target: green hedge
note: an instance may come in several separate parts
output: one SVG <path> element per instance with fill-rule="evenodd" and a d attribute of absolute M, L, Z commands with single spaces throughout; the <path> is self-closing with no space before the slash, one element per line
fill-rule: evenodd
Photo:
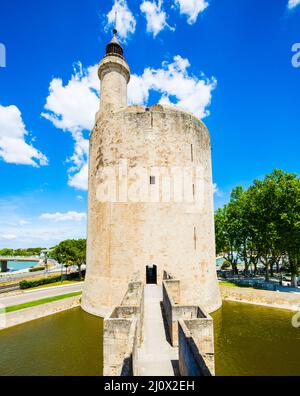
<path fill-rule="evenodd" d="M 79 274 L 77 273 L 68 274 L 68 275 L 64 274 L 61 278 L 61 275 L 58 275 L 46 278 L 41 278 L 30 280 L 25 280 L 20 282 L 20 289 L 23 290 L 32 288 L 62 281 L 69 280 L 79 280 Z M 84 279 L 85 275 L 85 271 L 82 271 L 82 278 Z"/>
<path fill-rule="evenodd" d="M 61 281 L 61 277 L 60 275 L 58 276 L 54 276 L 47 278 L 42 278 L 34 280 L 25 280 L 20 282 L 20 289 L 24 290 L 27 289 L 40 286 L 49 284 Z"/>
<path fill-rule="evenodd" d="M 33 268 L 32 268 L 28 271 L 32 273 L 33 272 L 37 272 L 46 270 L 45 269 L 45 267 L 35 267 Z"/>

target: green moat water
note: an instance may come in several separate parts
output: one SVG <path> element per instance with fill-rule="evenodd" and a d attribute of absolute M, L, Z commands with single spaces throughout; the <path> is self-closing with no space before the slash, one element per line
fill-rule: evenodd
<path fill-rule="evenodd" d="M 103 321 L 85 313 L 78 308 L 0 332 L 0 375 L 69 375 L 73 376 L 88 375 L 102 375 L 102 361 L 103 357 L 102 344 Z M 225 302 L 222 309 L 213 315 L 215 321 L 216 367 L 217 375 L 300 375 L 300 329 L 293 328 L 291 324 L 292 312 L 237 303 Z"/>
<path fill-rule="evenodd" d="M 96 376 L 102 375 L 102 361 L 103 357 L 102 346 L 103 320 L 87 314 L 79 308 L 75 308 L 52 316 L 31 322 L 9 329 L 0 332 L 0 375 L 25 376 Z"/>
<path fill-rule="evenodd" d="M 300 376 L 300 328 L 297 329 L 292 326 L 292 318 L 295 313 L 285 310 L 281 310 L 254 305 L 230 302 L 224 302 L 221 310 L 213 314 L 215 325 L 215 337 L 216 369 L 217 375 L 228 376 L 234 375 L 241 376 Z"/>

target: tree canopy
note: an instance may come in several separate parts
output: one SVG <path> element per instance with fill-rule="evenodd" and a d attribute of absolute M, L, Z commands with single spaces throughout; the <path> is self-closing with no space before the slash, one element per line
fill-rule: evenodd
<path fill-rule="evenodd" d="M 1 250 L 0 251 L 0 256 L 11 256 L 15 257 L 18 256 L 22 257 L 39 256 L 42 251 L 46 249 L 45 248 L 41 248 L 40 247 L 36 248 L 18 249 L 11 249 L 5 248 Z"/>
<path fill-rule="evenodd" d="M 232 192 L 230 202 L 222 208 L 216 211 L 215 216 L 217 253 L 223 253 L 225 259 L 231 263 L 234 272 L 237 273 L 237 263 L 239 259 L 245 263 L 246 271 L 252 263 L 256 270 L 258 262 L 264 263 L 267 281 L 269 278 L 269 270 L 273 271 L 274 264 L 278 266 L 281 260 L 286 260 L 287 269 L 292 273 L 292 285 L 296 286 L 296 278 L 300 270 L 300 180 L 296 174 L 287 173 L 276 169 L 262 180 L 257 180 L 246 190 L 239 186 Z"/>
<path fill-rule="evenodd" d="M 63 264 L 66 266 L 70 266 L 74 265 L 78 267 L 80 273 L 81 275 L 81 269 L 82 265 L 86 263 L 86 239 L 81 239 L 79 240 L 66 240 L 62 242 L 53 249 L 51 253 L 51 257 L 61 264 Z"/>

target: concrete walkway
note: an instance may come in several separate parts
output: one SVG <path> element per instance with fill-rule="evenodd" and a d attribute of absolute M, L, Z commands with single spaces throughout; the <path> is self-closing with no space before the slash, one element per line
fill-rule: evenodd
<path fill-rule="evenodd" d="M 173 348 L 170 344 L 167 339 L 161 307 L 161 303 L 163 298 L 161 286 L 153 285 L 148 285 L 145 287 L 144 318 L 144 341 L 138 352 L 138 356 L 139 376 L 174 376 L 176 373 L 178 362 L 178 348 Z"/>

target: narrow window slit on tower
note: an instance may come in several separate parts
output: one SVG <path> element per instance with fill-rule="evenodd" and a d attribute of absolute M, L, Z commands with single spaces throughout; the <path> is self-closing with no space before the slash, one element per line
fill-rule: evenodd
<path fill-rule="evenodd" d="M 194 159 L 194 154 L 193 150 L 193 146 L 191 143 L 191 160 L 193 163 Z"/>
<path fill-rule="evenodd" d="M 150 183 L 151 185 L 155 185 L 156 184 L 156 180 L 155 176 L 150 176 Z"/>
<path fill-rule="evenodd" d="M 196 251 L 197 249 L 197 231 L 195 226 L 194 228 L 194 245 Z"/>

